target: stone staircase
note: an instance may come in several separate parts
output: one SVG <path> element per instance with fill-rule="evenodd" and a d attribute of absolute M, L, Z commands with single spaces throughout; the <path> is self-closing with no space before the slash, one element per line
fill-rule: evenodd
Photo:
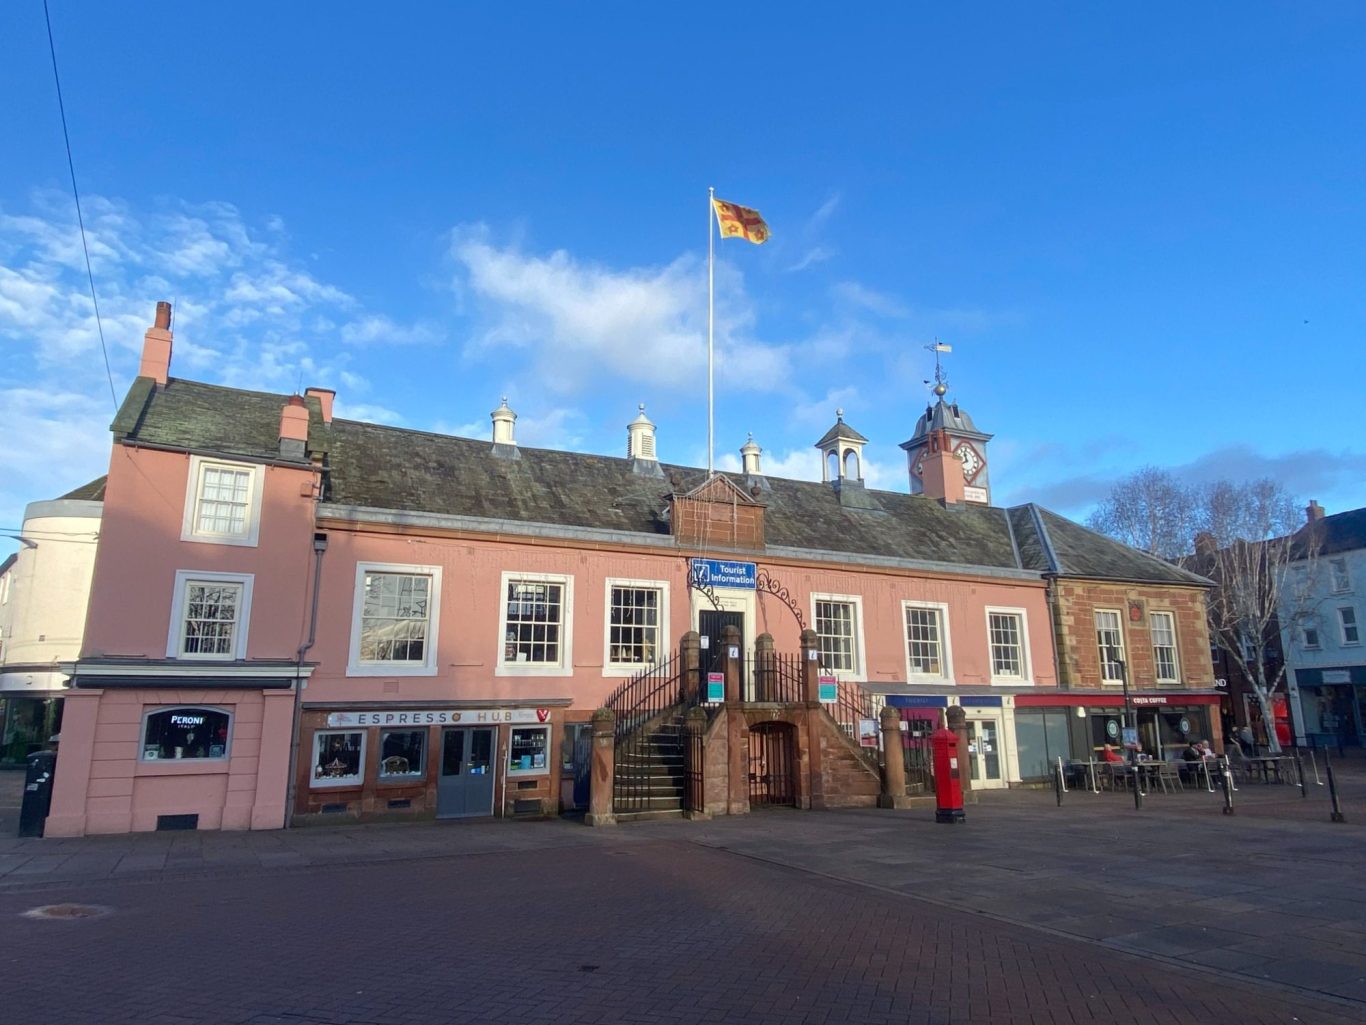
<path fill-rule="evenodd" d="M 683 716 L 679 711 L 669 711 L 645 723 L 622 742 L 616 750 L 613 800 L 617 820 L 622 822 L 681 817 L 686 783 Z"/>

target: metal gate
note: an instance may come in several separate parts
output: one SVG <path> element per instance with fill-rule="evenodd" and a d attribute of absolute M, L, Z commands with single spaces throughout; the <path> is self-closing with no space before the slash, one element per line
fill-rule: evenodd
<path fill-rule="evenodd" d="M 751 807 L 778 806 L 795 806 L 797 802 L 795 743 L 795 729 L 790 723 L 765 722 L 749 727 L 749 795 Z"/>

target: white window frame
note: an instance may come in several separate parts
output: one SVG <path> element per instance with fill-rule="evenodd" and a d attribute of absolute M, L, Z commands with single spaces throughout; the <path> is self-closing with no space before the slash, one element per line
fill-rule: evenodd
<path fill-rule="evenodd" d="M 494 676 L 523 677 L 565 677 L 573 675 L 573 603 L 574 579 L 572 575 L 535 572 L 504 571 L 501 575 L 499 594 L 499 627 L 497 639 L 497 659 Z M 560 661 L 556 664 L 538 664 L 511 662 L 505 661 L 507 625 L 508 585 L 514 582 L 561 584 L 563 588 L 561 611 L 561 644 Z"/>
<path fill-rule="evenodd" d="M 251 547 L 258 546 L 264 474 L 264 465 L 191 455 L 182 525 L 181 540 L 186 542 Z M 244 532 L 240 534 L 199 531 L 195 526 L 205 470 L 209 467 L 249 473 L 249 493 L 247 501 L 247 519 Z"/>
<path fill-rule="evenodd" d="M 986 629 L 988 667 L 992 684 L 1021 685 L 1033 685 L 1031 650 L 1027 610 L 1021 607 L 987 606 L 984 609 L 984 621 Z M 995 661 L 992 650 L 991 615 L 1013 616 L 1018 619 L 1020 638 L 1020 667 L 1021 671 L 1019 675 L 1001 675 L 996 672 Z"/>
<path fill-rule="evenodd" d="M 814 631 L 817 622 L 816 607 L 817 602 L 826 602 L 846 604 L 852 606 L 853 622 L 852 653 L 854 664 L 852 669 L 846 670 L 829 669 L 828 672 L 841 679 L 850 680 L 864 679 L 867 665 L 864 632 L 863 602 L 861 596 L 841 594 L 813 592 L 810 597 L 811 624 Z"/>
<path fill-rule="evenodd" d="M 247 657 L 248 631 L 252 601 L 254 575 L 208 571 L 178 570 L 175 575 L 166 657 L 194 661 L 227 661 L 242 660 Z M 223 583 L 240 585 L 241 591 L 237 628 L 234 632 L 232 652 L 226 654 L 184 653 L 183 646 L 188 609 L 187 605 L 189 584 L 210 584 Z"/>
<path fill-rule="evenodd" d="M 353 594 L 350 640 L 346 675 L 354 677 L 379 676 L 434 676 L 438 669 L 438 650 L 442 581 L 442 566 L 433 565 L 369 562 L 357 562 Z M 367 574 L 390 574 L 408 576 L 427 576 L 431 578 L 427 623 L 428 629 L 422 662 L 380 662 L 362 661 L 360 657 L 362 624 L 365 592 L 364 582 Z"/>
<path fill-rule="evenodd" d="M 187 761 L 196 764 L 226 762 L 231 758 L 233 734 L 236 720 L 235 709 L 216 705 L 179 704 L 145 707 L 142 714 L 138 737 L 138 762 L 164 764 L 180 764 Z M 227 736 L 224 742 L 224 751 L 222 755 L 191 759 L 171 759 L 149 758 L 147 754 L 147 729 L 150 718 L 155 715 L 163 713 L 173 713 L 178 711 L 208 711 L 228 716 Z"/>
<path fill-rule="evenodd" d="M 1093 612 L 1093 636 L 1097 645 L 1099 683 L 1103 686 L 1122 686 L 1123 679 L 1107 679 L 1104 674 L 1108 663 L 1100 643 L 1099 633 L 1100 629 L 1097 617 L 1102 613 L 1112 614 L 1116 617 L 1119 657 L 1123 664 L 1122 673 L 1132 681 L 1130 674 L 1129 661 L 1127 653 L 1127 640 L 1124 627 L 1125 620 L 1123 609 L 1094 607 Z"/>
<path fill-rule="evenodd" d="M 551 772 L 551 745 L 550 726 L 536 726 L 514 725 L 510 729 L 505 757 L 506 761 L 506 774 L 510 777 L 521 777 L 547 775 Z M 513 752 L 513 735 L 518 732 L 540 733 L 545 739 L 546 762 L 544 766 L 538 767 L 533 765 L 525 769 L 513 766 L 512 762 Z"/>
<path fill-rule="evenodd" d="M 1337 610 L 1341 642 L 1341 646 L 1346 647 L 1360 646 L 1361 626 L 1354 606 L 1339 606 Z M 1352 641 L 1348 639 L 1348 627 L 1355 632 L 1356 636 Z M 1348 624 L 1346 614 L 1350 614 L 1352 622 Z"/>
<path fill-rule="evenodd" d="M 1160 684 L 1179 684 L 1181 671 L 1180 666 L 1180 659 L 1175 612 L 1168 610 L 1152 610 L 1149 614 L 1150 637 L 1153 649 L 1154 680 Z M 1165 677 L 1159 675 L 1159 661 L 1157 654 L 1156 632 L 1152 624 L 1160 617 L 1166 619 L 1170 624 L 1173 676 Z"/>
<path fill-rule="evenodd" d="M 901 614 L 900 631 L 904 665 L 908 683 L 941 684 L 953 680 L 952 651 L 949 622 L 949 607 L 947 603 L 903 599 L 901 603 Z M 937 610 L 941 635 L 941 674 L 923 674 L 912 670 L 909 647 L 910 641 L 906 619 L 906 612 L 911 608 L 925 610 Z"/>
<path fill-rule="evenodd" d="M 1339 594 L 1351 591 L 1351 582 L 1346 558 L 1335 558 L 1329 560 L 1332 593 Z"/>
<path fill-rule="evenodd" d="M 612 592 L 614 588 L 648 589 L 659 591 L 659 619 L 655 666 L 666 662 L 669 649 L 670 595 L 668 581 L 621 578 L 606 578 L 604 589 L 603 660 L 603 675 L 613 677 L 629 677 L 649 667 L 642 663 L 625 663 L 613 661 L 611 657 L 611 628 Z M 506 582 L 502 594 L 502 615 L 504 622 L 501 637 L 506 637 Z M 527 579 L 525 574 L 514 579 Z"/>
<path fill-rule="evenodd" d="M 322 729 L 314 731 L 308 772 L 310 789 L 359 787 L 364 785 L 366 774 L 367 754 L 369 729 L 364 727 L 348 727 L 344 728 Z M 326 735 L 359 733 L 361 737 L 357 775 L 332 779 L 314 777 L 314 770 L 317 764 L 320 739 Z"/>

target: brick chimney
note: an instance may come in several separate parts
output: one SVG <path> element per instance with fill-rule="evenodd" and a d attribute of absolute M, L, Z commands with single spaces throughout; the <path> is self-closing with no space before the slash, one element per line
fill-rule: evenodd
<path fill-rule="evenodd" d="M 1316 500 L 1311 500 L 1305 509 L 1306 517 L 1308 523 L 1313 524 L 1324 518 L 1325 511 Z"/>
<path fill-rule="evenodd" d="M 279 450 L 282 458 L 299 461 L 303 461 L 305 457 L 309 423 L 309 414 L 304 398 L 296 394 L 290 397 L 282 410 L 279 432 Z"/>
<path fill-rule="evenodd" d="M 1194 547 L 1196 555 L 1203 556 L 1209 556 L 1214 554 L 1217 549 L 1217 542 L 1215 536 L 1211 533 L 1207 531 L 1200 531 L 1195 534 L 1194 539 Z"/>
<path fill-rule="evenodd" d="M 921 477 L 924 495 L 944 501 L 947 504 L 959 504 L 965 500 L 965 479 L 961 459 L 952 452 L 950 439 L 946 431 L 940 430 L 931 434 L 923 461 Z"/>
<path fill-rule="evenodd" d="M 171 329 L 172 309 L 170 302 L 160 301 L 157 305 L 154 325 L 145 332 L 144 345 L 138 377 L 151 377 L 157 384 L 165 385 L 168 379 L 172 348 L 172 333 Z"/>
<path fill-rule="evenodd" d="M 333 406 L 336 394 L 334 390 L 314 387 L 306 388 L 306 396 L 318 399 L 320 406 L 322 423 L 331 424 L 333 417 Z"/>

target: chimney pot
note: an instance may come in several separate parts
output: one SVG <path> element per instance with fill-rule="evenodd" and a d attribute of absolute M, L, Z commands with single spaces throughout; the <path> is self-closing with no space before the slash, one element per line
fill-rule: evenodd
<path fill-rule="evenodd" d="M 171 303 L 162 301 L 157 304 L 154 324 L 145 332 L 144 342 L 138 376 L 152 378 L 157 384 L 164 385 L 168 382 L 172 351 L 173 336 L 170 328 L 171 318 Z"/>
<path fill-rule="evenodd" d="M 159 301 L 156 306 L 156 312 L 154 326 L 160 329 L 170 329 L 171 325 L 172 307 L 170 302 L 164 301 Z"/>

